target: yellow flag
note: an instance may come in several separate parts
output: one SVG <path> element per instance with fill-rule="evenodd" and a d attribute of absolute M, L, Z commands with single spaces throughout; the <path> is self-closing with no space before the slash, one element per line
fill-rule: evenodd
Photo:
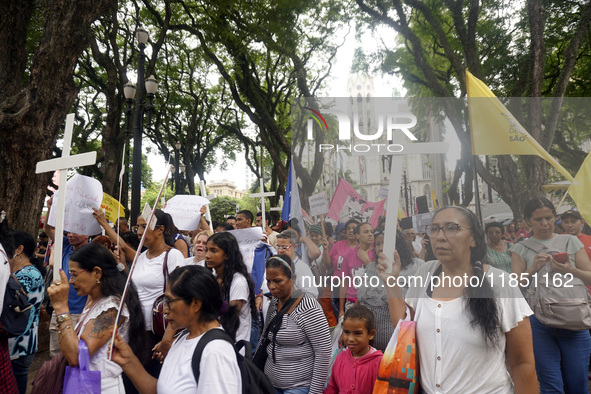
<path fill-rule="evenodd" d="M 408 216 L 406 214 L 404 211 L 400 206 L 400 204 L 399 203 L 398 212 L 398 218 L 399 220 Z"/>
<path fill-rule="evenodd" d="M 103 198 L 100 209 L 104 209 L 105 213 L 105 216 L 107 220 L 113 223 L 120 217 L 125 217 L 125 211 L 122 205 L 116 199 L 105 193 L 103 193 Z M 116 208 L 119 207 L 119 210 Z"/>
<path fill-rule="evenodd" d="M 591 224 L 591 198 L 590 200 L 591 192 L 591 152 L 586 158 L 580 168 L 575 177 L 576 183 L 571 184 L 568 190 L 568 192 L 575 202 L 580 213 L 587 223 Z"/>
<path fill-rule="evenodd" d="M 437 204 L 437 199 L 434 192 L 433 188 L 431 188 L 431 192 L 432 196 L 433 207 L 435 211 L 439 209 L 438 202 Z"/>
<path fill-rule="evenodd" d="M 574 179 L 563 166 L 550 155 L 522 126 L 483 82 L 473 76 L 470 72 L 466 70 L 466 78 L 472 147 L 472 155 L 504 155 L 508 154 L 519 155 L 537 155 L 545 159 L 560 173 L 567 179 L 574 183 Z"/>

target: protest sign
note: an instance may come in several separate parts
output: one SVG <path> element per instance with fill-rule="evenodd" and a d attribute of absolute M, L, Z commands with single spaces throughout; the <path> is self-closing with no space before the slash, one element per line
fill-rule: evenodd
<path fill-rule="evenodd" d="M 329 212 L 329 206 L 327 200 L 326 192 L 322 192 L 315 195 L 309 196 L 310 216 L 318 216 Z"/>
<path fill-rule="evenodd" d="M 207 198 L 199 196 L 189 195 L 176 195 L 166 202 L 167 204 L 163 211 L 170 214 L 177 229 L 184 231 L 193 231 L 198 228 L 201 217 L 200 209 L 204 205 L 208 205 L 209 201 Z"/>
<path fill-rule="evenodd" d="M 433 212 L 429 212 L 427 213 L 419 214 L 415 215 L 412 217 L 413 227 L 416 233 L 424 233 L 426 232 L 425 228 L 432 223 L 432 221 L 434 213 Z"/>
<path fill-rule="evenodd" d="M 378 202 L 370 202 L 363 200 L 351 185 L 345 180 L 341 178 L 330 204 L 330 209 L 327 216 L 337 222 L 346 222 L 351 218 L 355 218 L 362 222 L 369 222 L 374 228 L 377 226 L 379 217 L 384 214 L 384 207 L 386 200 Z"/>
<path fill-rule="evenodd" d="M 66 182 L 64 218 L 64 231 L 71 232 L 83 235 L 95 235 L 101 233 L 101 227 L 93 216 L 93 208 L 99 209 L 103 198 L 103 192 L 101 183 L 96 179 L 78 174 L 76 174 Z M 56 209 L 52 209 L 48 219 L 48 225 L 56 227 Z M 62 191 L 58 189 L 57 193 L 58 197 Z"/>
<path fill-rule="evenodd" d="M 257 244 L 263 236 L 262 229 L 261 227 L 252 227 L 244 229 L 239 229 L 228 231 L 236 238 L 245 264 L 249 273 L 251 273 L 253 265 L 254 257 L 254 252 Z"/>
<path fill-rule="evenodd" d="M 104 210 L 105 214 L 105 218 L 114 224 L 119 217 L 125 217 L 125 211 L 123 206 L 116 199 L 105 193 L 103 193 L 103 198 L 100 207 L 101 210 Z"/>

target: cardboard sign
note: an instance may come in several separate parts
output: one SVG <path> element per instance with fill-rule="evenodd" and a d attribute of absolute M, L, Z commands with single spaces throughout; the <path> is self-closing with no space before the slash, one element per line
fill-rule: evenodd
<path fill-rule="evenodd" d="M 315 195 L 309 196 L 310 216 L 318 216 L 329 212 L 329 207 L 326 194 L 324 191 Z"/>
<path fill-rule="evenodd" d="M 93 216 L 93 208 L 99 209 L 103 198 L 103 191 L 101 183 L 96 179 L 78 174 L 76 174 L 66 182 L 66 186 L 64 220 L 64 231 L 76 233 L 82 235 L 95 235 L 101 233 L 101 227 Z M 49 226 L 56 227 L 56 209 L 52 207 L 48 221 Z M 62 190 L 57 190 L 58 197 Z M 53 200 L 57 200 L 57 195 Z"/>
<path fill-rule="evenodd" d="M 417 234 L 420 233 L 424 233 L 426 232 L 425 228 L 426 226 L 431 224 L 432 222 L 433 217 L 434 213 L 432 212 L 427 212 L 429 213 L 418 214 L 413 216 L 412 218 L 413 224 L 413 228 Z"/>
<path fill-rule="evenodd" d="M 157 218 L 156 215 L 152 216 L 152 220 L 150 222 L 150 218 L 152 214 L 153 209 L 150 207 L 149 203 L 146 203 L 140 216 L 143 218 L 147 225 L 146 229 L 147 228 L 151 229 L 149 230 L 154 230 L 155 227 L 157 222 Z"/>
<path fill-rule="evenodd" d="M 167 204 L 163 211 L 171 215 L 175 225 L 179 230 L 186 231 L 193 231 L 198 228 L 201 217 L 200 209 L 204 205 L 208 205 L 209 201 L 207 198 L 199 196 L 189 195 L 176 195 L 166 202 Z"/>
<path fill-rule="evenodd" d="M 103 198 L 100 207 L 100 209 L 104 210 L 106 219 L 114 224 L 119 217 L 125 217 L 125 212 L 124 208 L 116 199 L 105 193 L 103 193 Z"/>
<path fill-rule="evenodd" d="M 259 241 L 262 239 L 263 235 L 261 227 L 251 227 L 246 229 L 238 229 L 229 231 L 236 239 L 238 243 L 245 264 L 249 273 L 251 274 L 254 260 L 254 252 Z"/>

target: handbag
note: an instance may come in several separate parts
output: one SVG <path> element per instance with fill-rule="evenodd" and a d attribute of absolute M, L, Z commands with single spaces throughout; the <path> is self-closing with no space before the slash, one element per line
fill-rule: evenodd
<path fill-rule="evenodd" d="M 418 371 L 419 363 L 416 338 L 416 321 L 399 321 L 387 346 L 379 366 L 377 379 L 374 385 L 373 394 L 391 394 L 410 393 L 415 394 L 419 392 L 419 378 Z"/>
<path fill-rule="evenodd" d="M 66 366 L 65 370 L 63 394 L 101 394 L 101 371 L 89 371 L 89 361 L 90 357 L 88 348 L 84 340 L 80 339 L 78 349 L 78 357 L 79 363 L 78 367 L 74 367 Z"/>
<path fill-rule="evenodd" d="M 10 338 L 17 337 L 23 334 L 27 331 L 32 305 L 29 304 L 27 293 L 13 273 L 8 280 L 4 297 L 2 313 L 0 317 L 0 333 L 3 337 Z"/>
<path fill-rule="evenodd" d="M 549 327 L 573 330 L 584 330 L 591 329 L 591 296 L 587 288 L 581 280 L 573 276 L 568 276 L 552 271 L 549 261 L 538 272 L 536 277 L 530 278 L 531 283 L 526 292 L 526 298 L 536 317 L 541 323 Z M 550 248 L 546 247 L 530 238 L 521 242 L 521 244 L 537 253 L 546 253 L 552 255 L 565 251 L 570 235 L 558 235 Z M 569 259 L 566 263 L 571 264 Z"/>
<path fill-rule="evenodd" d="M 168 254 L 172 248 L 169 248 L 165 253 L 163 268 L 164 283 L 163 292 L 160 296 L 158 296 L 154 302 L 152 312 L 152 332 L 156 335 L 161 338 L 163 337 L 168 323 L 164 313 L 164 305 L 165 297 L 164 292 L 166 288 L 167 284 L 168 270 L 167 266 Z"/>
<path fill-rule="evenodd" d="M 269 322 L 264 331 L 258 346 L 252 359 L 252 362 L 262 371 L 264 371 L 265 366 L 268 355 L 267 348 L 271 341 L 268 337 L 270 330 L 274 329 L 278 330 L 284 315 L 287 313 L 291 313 L 299 301 L 304 295 L 297 293 L 279 310 L 273 319 Z"/>
<path fill-rule="evenodd" d="M 37 373 L 32 384 L 32 394 L 61 394 L 64 381 L 65 371 L 67 366 L 67 362 L 62 352 L 60 352 L 48 361 L 43 364 Z"/>

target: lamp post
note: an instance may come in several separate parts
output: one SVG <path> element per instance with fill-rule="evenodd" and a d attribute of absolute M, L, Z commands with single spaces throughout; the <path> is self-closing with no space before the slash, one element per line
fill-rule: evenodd
<path fill-rule="evenodd" d="M 181 194 L 184 194 L 185 187 L 184 186 L 184 180 L 185 166 L 184 164 L 179 166 L 179 183 L 180 189 L 179 189 Z M 179 191 L 177 190 L 176 194 L 179 194 Z"/>
<path fill-rule="evenodd" d="M 406 168 L 405 168 L 403 173 L 404 189 L 404 193 L 406 212 L 408 216 L 409 213 L 409 199 L 408 192 L 407 179 Z"/>
<path fill-rule="evenodd" d="M 176 142 L 175 147 L 175 153 L 176 157 L 175 164 L 175 185 L 174 183 L 175 189 L 175 193 L 178 194 L 179 192 L 180 177 L 179 174 L 180 154 L 181 143 L 180 142 Z"/>
<path fill-rule="evenodd" d="M 124 93 L 127 104 L 126 114 L 134 112 L 134 120 L 133 133 L 134 141 L 132 173 L 131 219 L 132 225 L 135 225 L 140 212 L 141 188 L 141 163 L 142 147 L 143 125 L 143 118 L 146 111 L 148 114 L 148 124 L 150 123 L 153 107 L 152 103 L 159 84 L 153 75 L 146 79 L 144 78 L 145 58 L 145 54 L 144 50 L 148 41 L 149 36 L 147 31 L 140 26 L 136 32 L 139 50 L 137 76 L 138 74 L 137 85 L 139 88 L 139 93 L 135 101 L 135 106 L 132 111 L 132 103 L 135 96 L 136 88 L 133 84 L 127 83 L 124 88 Z M 147 96 L 148 102 L 146 105 L 145 96 Z"/>

